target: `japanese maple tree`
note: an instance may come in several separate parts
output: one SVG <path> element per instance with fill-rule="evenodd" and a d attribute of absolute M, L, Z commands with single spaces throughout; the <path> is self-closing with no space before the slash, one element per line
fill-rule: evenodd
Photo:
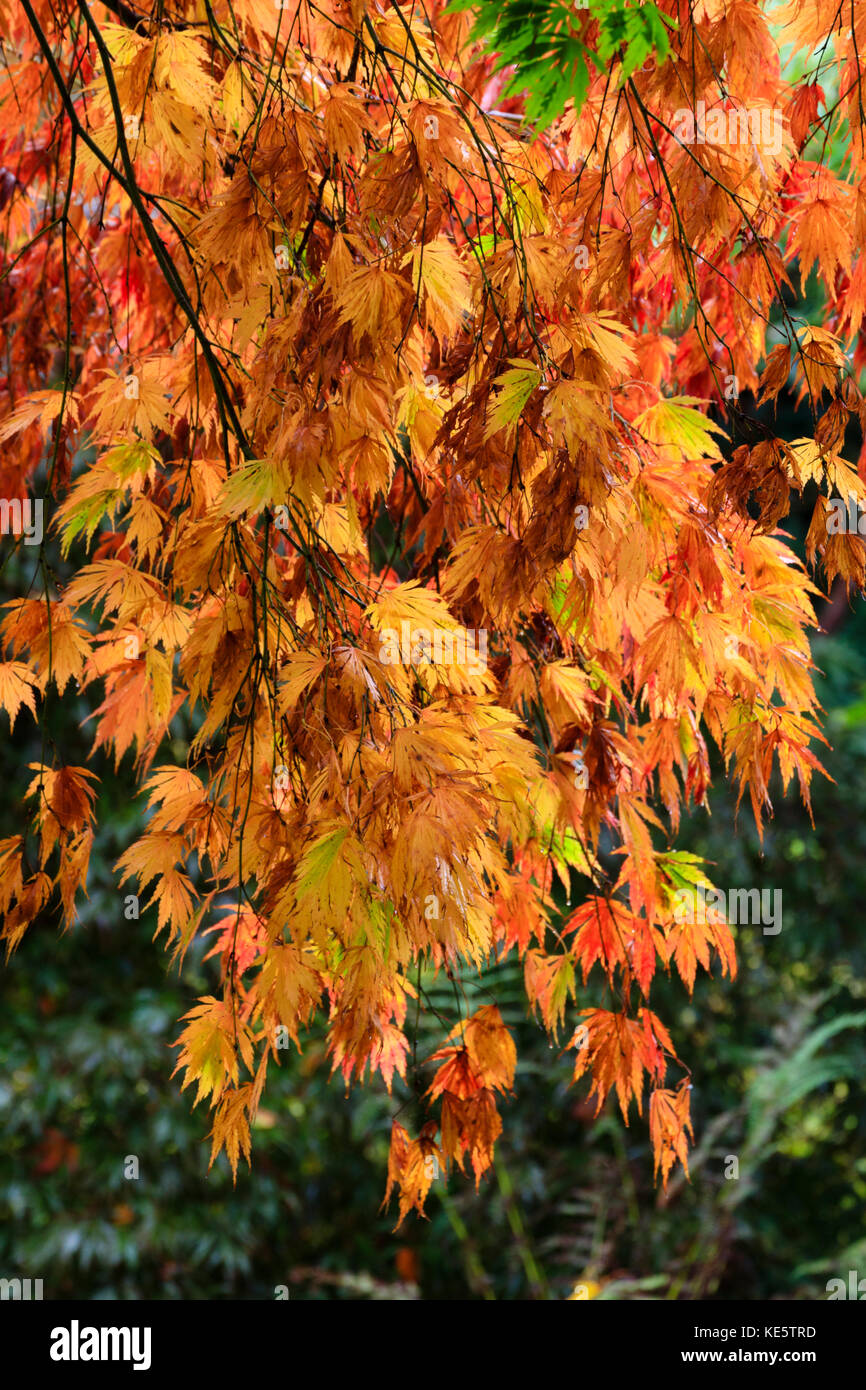
<path fill-rule="evenodd" d="M 734 939 L 724 919 L 683 920 L 676 894 L 708 883 L 703 865 L 674 848 L 683 806 L 707 804 L 712 743 L 761 827 L 775 770 L 807 798 L 820 732 L 808 644 L 818 578 L 864 584 L 863 539 L 827 525 L 831 498 L 866 500 L 860 474 L 840 455 L 847 423 L 865 409 L 857 384 L 866 298 L 862 4 L 743 0 L 555 7 L 537 32 L 519 16 L 497 46 L 496 13 L 395 0 L 144 0 L 1 0 L 0 473 L 6 556 L 17 543 L 26 585 L 3 613 L 0 697 L 11 721 L 41 718 L 46 702 L 90 691 L 94 748 L 133 761 L 142 791 L 141 831 L 117 865 L 122 893 L 144 897 L 177 960 L 196 936 L 214 932 L 223 983 L 182 1021 L 177 1068 L 213 1110 L 213 1152 L 250 1158 L 250 1126 L 281 1044 L 325 1018 L 332 1065 L 347 1080 L 411 1081 L 429 1108 L 413 1136 L 397 1096 L 387 1191 L 420 1212 L 438 1164 L 482 1175 L 491 1166 L 518 1058 L 495 1001 L 470 1011 L 464 981 L 512 955 L 523 963 L 527 1005 L 601 1105 L 613 1091 L 625 1119 L 646 1107 L 659 1175 L 688 1160 L 690 1070 L 650 999 L 656 976 L 674 969 L 690 992 L 698 969 L 735 973 Z M 2 931 L 9 952 L 53 903 L 70 927 L 86 882 L 100 787 L 44 735 L 42 759 L 13 788 L 28 812 L 21 834 L 0 843 Z M 791 379 L 812 408 L 811 436 L 787 443 L 739 408 L 743 391 L 773 401 Z M 448 974 L 455 1002 L 434 1057 L 415 1056 L 422 965 Z M 780 529 L 794 490 L 819 485 L 805 570 Z M 820 327 L 796 316 L 789 291 L 795 266 L 803 282 L 815 269 L 825 305 Z M 188 760 L 172 759 L 172 723 L 192 729 Z M 604 1007 L 585 1007 L 588 977 L 604 981 Z"/>

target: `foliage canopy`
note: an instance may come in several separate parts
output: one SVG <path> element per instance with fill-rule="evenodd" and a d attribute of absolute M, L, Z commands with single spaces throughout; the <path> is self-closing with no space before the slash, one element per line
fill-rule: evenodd
<path fill-rule="evenodd" d="M 415 1136 L 396 1115 L 387 1180 L 402 1217 L 423 1203 L 439 1167 L 488 1171 L 515 1076 L 516 1047 L 495 1000 L 467 1009 L 466 976 L 517 955 L 530 1011 L 568 1051 L 598 1106 L 615 1094 L 624 1120 L 646 1108 L 660 1178 L 688 1159 L 690 1071 L 649 999 L 655 978 L 672 968 L 691 992 L 698 970 L 736 971 L 733 936 L 724 920 L 684 921 L 673 910 L 680 890 L 707 884 L 702 862 L 675 847 L 683 804 L 706 805 L 714 746 L 762 829 L 774 769 L 808 799 L 820 729 L 808 647 L 816 586 L 780 532 L 793 489 L 819 488 L 806 548 L 828 577 L 864 584 L 863 539 L 828 528 L 828 498 L 866 503 L 863 481 L 840 452 L 847 423 L 865 410 L 857 383 L 866 295 L 861 68 L 866 26 L 861 9 L 797 0 L 782 10 L 746 0 L 574 9 L 581 77 L 567 101 L 532 81 L 550 49 L 533 48 L 503 94 L 503 68 L 524 50 L 526 9 L 499 6 L 500 58 L 473 34 L 472 17 L 433 4 L 179 0 L 174 7 L 2 0 L 2 241 L 1 492 L 19 504 L 36 488 L 63 552 L 55 559 L 40 535 L 27 590 L 4 611 L 0 696 L 11 720 L 39 716 L 44 749 L 22 794 L 31 820 L 1 844 L 3 935 L 10 952 L 54 896 L 69 927 L 86 884 L 99 787 L 51 738 L 51 705 L 76 690 L 94 691 L 94 747 L 135 761 L 147 815 L 118 864 L 126 903 L 145 897 L 177 960 L 200 935 L 214 932 L 223 985 L 185 1016 L 177 1068 L 213 1110 L 213 1153 L 250 1157 L 250 1125 L 281 1047 L 326 1013 L 330 1059 L 348 1083 L 374 1072 L 422 1105 Z M 812 436 L 787 443 L 739 408 L 744 391 L 774 400 L 792 375 L 813 413 Z M 454 985 L 433 1057 L 416 1055 L 424 961 Z M 824 289 L 823 323 L 798 322 L 785 295 L 795 266 Z"/>

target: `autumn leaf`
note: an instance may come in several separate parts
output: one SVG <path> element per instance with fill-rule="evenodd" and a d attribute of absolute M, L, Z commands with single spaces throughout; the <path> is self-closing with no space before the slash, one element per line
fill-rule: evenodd
<path fill-rule="evenodd" d="M 541 375 L 534 362 L 511 359 L 511 368 L 495 380 L 493 388 L 498 388 L 488 411 L 485 438 L 490 438 L 501 430 L 511 431 L 516 425 L 528 401 L 540 383 Z"/>
<path fill-rule="evenodd" d="M 760 376 L 760 386 L 761 390 L 758 399 L 759 405 L 767 400 L 775 400 L 788 381 L 791 364 L 791 350 L 788 344 L 782 343 L 773 348 L 768 355 L 766 364 Z"/>
<path fill-rule="evenodd" d="M 692 1134 L 690 1114 L 690 1084 L 685 1078 L 675 1092 L 658 1088 L 652 1091 L 650 1098 L 650 1132 L 654 1155 L 656 1175 L 660 1171 L 665 1189 L 673 1163 L 679 1160 L 688 1178 L 688 1144 L 687 1135 Z"/>
<path fill-rule="evenodd" d="M 38 687 L 38 682 L 27 666 L 19 662 L 1 662 L 0 667 L 0 705 L 9 714 L 10 732 L 14 727 L 15 721 L 22 706 L 26 707 L 35 718 L 36 710 L 34 692 Z"/>
<path fill-rule="evenodd" d="M 639 414 L 635 420 L 635 426 L 655 444 L 676 449 L 686 458 L 708 457 L 721 458 L 720 448 L 713 435 L 725 436 L 725 431 L 697 408 L 702 402 L 694 398 L 684 396 L 663 398 Z"/>

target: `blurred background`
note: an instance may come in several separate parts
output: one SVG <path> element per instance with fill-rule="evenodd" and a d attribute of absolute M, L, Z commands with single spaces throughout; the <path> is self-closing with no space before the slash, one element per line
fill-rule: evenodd
<path fill-rule="evenodd" d="M 224 1156 L 208 1171 L 209 1113 L 171 1079 L 179 1017 L 218 982 L 209 942 L 191 948 L 181 973 L 171 970 L 150 913 L 128 921 L 112 865 L 130 842 L 141 814 L 128 757 L 117 771 L 99 755 L 89 760 L 91 697 L 48 701 L 41 720 L 66 762 L 91 766 L 102 780 L 100 826 L 79 923 L 63 936 L 50 913 L 33 925 L 0 977 L 0 1276 L 43 1278 L 45 1299 L 273 1299 L 276 1288 L 302 1299 L 805 1299 L 826 1297 L 826 1280 L 866 1268 L 866 968 L 866 937 L 861 927 L 866 886 L 866 621 L 863 604 L 837 592 L 820 608 L 827 631 L 813 643 L 830 749 L 821 754 L 830 778 L 813 781 L 814 831 L 795 793 L 782 800 L 760 846 L 746 805 L 733 832 L 735 805 L 718 768 L 711 809 L 685 822 L 677 846 L 707 856 L 717 886 L 783 889 L 783 928 L 777 936 L 746 925 L 736 929 L 740 973 L 734 982 L 700 975 L 691 1001 L 679 980 L 654 982 L 654 1005 L 692 1069 L 695 1136 L 690 1182 L 676 1174 L 666 1195 L 654 1187 L 646 1120 L 634 1115 L 628 1130 L 610 1100 L 599 1116 L 569 1080 L 571 1067 L 526 1014 L 521 965 L 514 959 L 493 972 L 471 998 L 498 1003 L 518 1045 L 519 1068 L 494 1171 L 475 1194 L 472 1179 L 435 1180 L 425 1222 L 412 1216 L 395 1232 L 396 1208 L 381 1212 L 391 1119 L 401 1105 L 407 1128 L 417 1124 L 416 1098 L 404 1089 L 390 1100 L 379 1085 L 346 1095 L 338 1078 L 331 1082 L 321 1034 L 271 1072 L 255 1135 L 252 1172 L 241 1166 L 235 1188 Z M 41 756 L 41 733 L 24 711 L 11 739 L 2 714 L 4 785 L 0 838 L 20 830 L 28 764 Z M 3 547 L 0 602 L 28 592 L 32 556 Z M 809 430 L 790 399 L 781 403 L 777 432 L 793 439 Z M 809 491 L 784 524 L 800 547 L 814 500 Z M 184 762 L 192 730 L 177 720 L 174 742 L 157 761 Z M 453 1004 L 448 981 L 429 979 L 425 988 L 447 1017 Z M 419 1039 L 419 1058 L 442 1041 L 432 1028 Z M 67 566 L 50 556 L 60 580 L 81 560 L 74 552 Z M 579 1006 L 596 1003 L 591 980 Z"/>

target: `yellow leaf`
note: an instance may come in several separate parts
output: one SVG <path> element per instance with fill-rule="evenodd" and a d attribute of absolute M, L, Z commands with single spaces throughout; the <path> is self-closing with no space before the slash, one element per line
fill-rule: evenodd
<path fill-rule="evenodd" d="M 463 315 L 470 308 L 469 280 L 462 262 L 454 246 L 442 236 L 411 251 L 404 259 L 403 264 L 412 263 L 412 282 L 417 296 L 423 296 L 424 314 L 428 326 L 440 337 L 448 337 L 460 323 Z"/>
<path fill-rule="evenodd" d="M 36 717 L 34 690 L 38 688 L 38 683 L 26 665 L 18 662 L 2 662 L 0 666 L 0 705 L 7 711 L 10 721 L 10 732 L 14 727 L 15 721 L 22 704 Z"/>
<path fill-rule="evenodd" d="M 687 459 L 706 457 L 721 459 L 722 455 L 713 435 L 727 437 L 725 431 L 695 407 L 705 403 L 694 397 L 680 396 L 661 399 L 636 417 L 634 423 L 636 428 L 654 444 L 675 448 Z"/>

